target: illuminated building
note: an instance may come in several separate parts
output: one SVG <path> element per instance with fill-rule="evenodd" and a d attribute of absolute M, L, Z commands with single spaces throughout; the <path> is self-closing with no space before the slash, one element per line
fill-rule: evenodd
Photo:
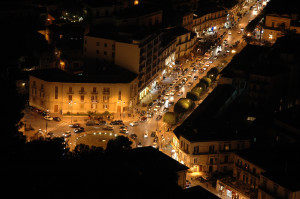
<path fill-rule="evenodd" d="M 76 75 L 68 73 L 59 69 L 46 69 L 42 70 L 31 71 L 29 79 L 29 104 L 42 110 L 45 110 L 49 109 L 50 113 L 70 114 L 71 112 L 74 114 L 87 114 L 89 111 L 101 113 L 108 111 L 112 113 L 130 113 L 136 101 L 137 89 L 137 75 L 123 69 L 114 70 L 107 72 L 84 73 Z"/>

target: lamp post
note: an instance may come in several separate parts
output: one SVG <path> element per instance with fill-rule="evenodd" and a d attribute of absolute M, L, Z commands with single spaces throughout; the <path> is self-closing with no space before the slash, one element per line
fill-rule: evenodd
<path fill-rule="evenodd" d="M 45 132 L 47 136 L 47 132 L 48 122 L 48 118 L 46 117 L 47 118 L 46 121 L 46 131 Z M 49 116 L 49 109 L 45 110 L 47 111 L 46 116 Z"/>
<path fill-rule="evenodd" d="M 76 102 L 70 101 L 69 104 L 71 107 L 71 125 L 73 121 L 72 108 L 73 110 L 73 104 L 76 104 Z"/>

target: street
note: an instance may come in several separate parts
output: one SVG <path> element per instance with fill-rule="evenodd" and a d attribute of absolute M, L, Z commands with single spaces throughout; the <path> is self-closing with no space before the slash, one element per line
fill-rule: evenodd
<path fill-rule="evenodd" d="M 151 133 L 154 132 L 158 139 L 157 147 L 165 153 L 171 156 L 172 152 L 172 148 L 170 144 L 173 136 L 172 129 L 169 129 L 168 125 L 163 122 L 163 116 L 166 111 L 173 111 L 174 104 L 181 98 L 184 98 L 189 91 L 198 83 L 201 78 L 205 77 L 207 72 L 213 67 L 217 67 L 220 71 L 229 63 L 234 55 L 242 50 L 246 44 L 242 38 L 244 33 L 242 28 L 245 28 L 248 23 L 258 15 L 253 10 L 249 10 L 249 6 L 243 8 L 250 11 L 246 15 L 241 18 L 236 26 L 231 29 L 227 30 L 222 29 L 220 33 L 216 33 L 220 36 L 221 32 L 226 32 L 226 35 L 220 40 L 220 44 L 213 47 L 210 52 L 211 57 L 199 56 L 193 60 L 188 60 L 184 62 L 180 70 L 171 70 L 164 79 L 159 80 L 156 89 L 152 89 L 148 95 L 143 98 L 139 106 L 135 107 L 140 111 L 134 113 L 134 117 L 122 117 L 124 125 L 128 127 L 128 137 L 131 137 L 131 134 L 136 134 L 138 138 L 132 139 L 136 146 L 139 142 L 144 146 L 153 146 L 154 137 L 151 137 Z M 25 123 L 34 129 L 25 133 L 29 138 L 35 136 L 37 131 L 40 129 L 44 132 L 44 136 L 51 131 L 55 137 L 61 137 L 67 131 L 71 131 L 71 135 L 67 140 L 71 150 L 75 148 L 77 138 L 84 134 L 89 134 L 101 132 L 111 133 L 121 135 L 127 135 L 119 133 L 119 125 L 113 125 L 113 131 L 104 130 L 102 125 L 86 126 L 87 116 L 61 116 L 62 121 L 47 121 L 39 114 L 26 109 L 25 114 Z M 74 133 L 73 128 L 68 126 L 72 123 L 79 123 L 86 131 L 79 133 Z M 196 108 L 212 91 L 215 87 L 217 83 L 213 83 L 206 93 L 202 95 L 200 101 L 196 103 Z M 130 126 L 129 124 L 134 121 L 139 121 L 138 126 Z M 142 117 L 146 117 L 147 120 L 143 122 L 140 121 Z M 160 105 L 157 99 L 159 95 L 161 100 Z M 141 111 L 145 111 L 143 116 L 140 115 Z M 148 113 L 154 115 L 147 118 Z M 235 47 L 235 41 L 239 42 Z M 153 103 L 151 107 L 147 105 Z M 161 119 L 157 118 L 161 114 Z M 178 85 L 179 89 L 175 89 Z M 149 136 L 145 137 L 146 133 Z M 182 82 L 186 79 L 185 83 Z M 164 89 L 165 93 L 163 94 Z"/>

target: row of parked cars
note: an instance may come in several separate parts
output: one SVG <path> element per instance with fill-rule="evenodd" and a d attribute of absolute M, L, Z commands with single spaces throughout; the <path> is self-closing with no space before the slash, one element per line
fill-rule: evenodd
<path fill-rule="evenodd" d="M 52 120 L 55 121 L 60 122 L 61 120 L 61 118 L 59 117 L 51 117 L 49 112 L 41 110 L 35 107 L 30 106 L 28 107 L 29 109 L 30 110 L 39 114 L 42 115 L 45 120 L 52 121 Z"/>

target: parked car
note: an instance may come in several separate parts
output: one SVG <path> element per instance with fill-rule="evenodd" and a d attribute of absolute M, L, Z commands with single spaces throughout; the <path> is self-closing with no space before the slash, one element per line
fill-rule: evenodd
<path fill-rule="evenodd" d="M 157 142 L 153 142 L 153 145 L 151 145 L 155 148 L 157 148 Z"/>
<path fill-rule="evenodd" d="M 80 127 L 80 124 L 79 123 L 73 123 L 75 124 L 71 124 L 68 126 L 72 128 L 76 128 Z"/>
<path fill-rule="evenodd" d="M 139 140 L 139 144 L 138 142 L 137 147 L 142 147 L 142 144 Z"/>
<path fill-rule="evenodd" d="M 114 128 L 112 127 L 114 126 L 108 125 L 102 128 L 105 130 L 113 131 Z"/>
<path fill-rule="evenodd" d="M 148 131 L 144 132 L 144 138 L 148 138 L 148 132 L 146 132 Z"/>
<path fill-rule="evenodd" d="M 63 137 L 70 137 L 71 135 L 71 131 L 67 131 L 61 135 L 63 135 Z"/>
<path fill-rule="evenodd" d="M 84 132 L 84 128 L 82 127 L 78 127 L 80 128 L 75 128 L 74 131 L 74 133 L 77 133 Z"/>
<path fill-rule="evenodd" d="M 89 120 L 86 122 L 86 126 L 92 126 L 96 125 L 96 122 L 92 120 Z"/>
<path fill-rule="evenodd" d="M 54 138 L 54 133 L 52 132 L 48 132 L 46 136 L 48 138 L 52 138 L 50 139 Z"/>
<path fill-rule="evenodd" d="M 159 121 L 162 117 L 163 116 L 159 115 L 156 117 L 156 121 Z"/>
<path fill-rule="evenodd" d="M 61 118 L 59 117 L 53 117 L 53 120 L 59 122 L 61 121 Z"/>
<path fill-rule="evenodd" d="M 131 126 L 136 126 L 140 123 L 138 121 L 134 121 L 129 124 Z"/>
<path fill-rule="evenodd" d="M 133 139 L 136 139 L 137 137 L 137 135 L 136 134 L 132 134 L 129 136 Z"/>
<path fill-rule="evenodd" d="M 144 122 L 147 121 L 147 117 L 142 117 L 140 120 L 140 122 Z"/>
<path fill-rule="evenodd" d="M 43 119 L 49 120 L 49 121 L 53 120 L 53 117 L 51 117 L 48 115 L 47 115 L 43 117 L 45 118 Z"/>
<path fill-rule="evenodd" d="M 156 132 L 154 131 L 151 132 L 151 137 L 155 137 L 156 136 Z"/>
<path fill-rule="evenodd" d="M 121 120 L 116 120 L 114 121 L 113 121 L 109 124 L 112 125 L 124 125 L 123 121 Z"/>
<path fill-rule="evenodd" d="M 106 125 L 108 123 L 104 120 L 100 120 L 98 123 L 98 125 Z"/>
<path fill-rule="evenodd" d="M 172 102 L 169 102 L 169 107 L 173 105 L 174 105 L 174 101 L 170 101 Z"/>
<path fill-rule="evenodd" d="M 148 105 L 148 107 L 152 107 L 153 106 L 153 102 L 150 102 Z"/>
<path fill-rule="evenodd" d="M 128 130 L 126 129 L 120 129 L 120 131 L 119 132 L 124 134 L 128 134 Z"/>

